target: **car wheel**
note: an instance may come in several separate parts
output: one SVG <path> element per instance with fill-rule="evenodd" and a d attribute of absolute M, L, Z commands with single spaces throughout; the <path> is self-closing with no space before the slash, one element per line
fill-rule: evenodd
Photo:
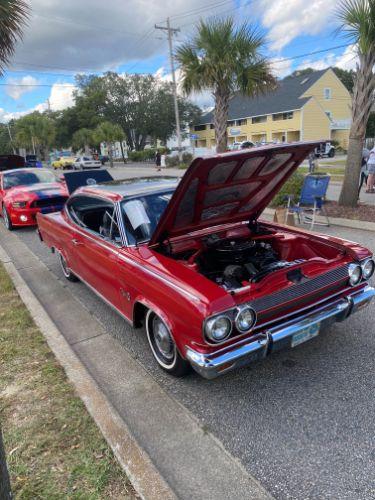
<path fill-rule="evenodd" d="M 4 205 L 2 208 L 2 214 L 5 227 L 10 231 L 12 231 L 14 228 L 9 215 Z"/>
<path fill-rule="evenodd" d="M 153 355 L 160 367 L 172 375 L 177 377 L 181 377 L 187 374 L 191 368 L 189 363 L 180 356 L 176 345 L 167 325 L 163 322 L 161 318 L 151 310 L 148 310 L 146 317 L 146 330 L 149 343 Z"/>
<path fill-rule="evenodd" d="M 329 152 L 328 156 L 331 158 L 333 158 L 335 155 L 335 150 L 333 149 L 332 148 Z"/>
<path fill-rule="evenodd" d="M 59 252 L 59 259 L 62 271 L 65 277 L 68 281 L 75 282 L 79 281 L 79 279 L 73 274 L 68 266 L 66 261 L 63 255 Z"/>

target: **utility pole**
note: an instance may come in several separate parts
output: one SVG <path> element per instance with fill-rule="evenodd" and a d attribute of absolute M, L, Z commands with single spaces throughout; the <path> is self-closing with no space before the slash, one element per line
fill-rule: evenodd
<path fill-rule="evenodd" d="M 179 162 L 182 163 L 182 150 L 181 135 L 179 113 L 178 105 L 177 88 L 174 64 L 173 51 L 172 36 L 180 31 L 180 28 L 170 28 L 170 20 L 168 16 L 167 21 L 167 27 L 155 25 L 155 29 L 159 29 L 167 32 L 168 36 L 169 47 L 170 57 L 170 63 L 172 76 L 172 80 L 174 99 L 175 116 L 176 124 L 176 132 L 178 144 L 178 148 Z"/>
<path fill-rule="evenodd" d="M 13 151 L 14 154 L 16 154 L 16 151 L 14 145 L 12 136 L 10 126 L 8 121 L 7 126 L 9 136 Z"/>

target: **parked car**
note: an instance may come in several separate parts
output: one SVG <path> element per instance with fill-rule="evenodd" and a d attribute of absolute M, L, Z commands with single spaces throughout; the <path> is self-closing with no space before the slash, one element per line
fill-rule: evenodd
<path fill-rule="evenodd" d="M 76 157 L 72 156 L 68 157 L 68 156 L 57 157 L 53 162 L 52 160 L 51 166 L 55 169 L 64 169 L 73 167 Z"/>
<path fill-rule="evenodd" d="M 103 166 L 110 161 L 110 160 L 109 156 L 105 155 L 100 155 L 99 158 L 100 161 Z"/>
<path fill-rule="evenodd" d="M 36 224 L 36 214 L 40 212 L 45 213 L 49 213 L 55 211 L 60 211 L 68 197 L 68 192 L 65 184 L 62 180 L 58 180 L 52 172 L 43 168 L 34 169 L 30 168 L 21 168 L 0 172 L 0 211 L 5 225 L 7 229 L 11 230 L 18 226 L 30 226 Z"/>
<path fill-rule="evenodd" d="M 26 167 L 35 168 L 42 168 L 43 166 L 41 161 L 39 159 L 38 161 L 37 155 L 29 154 L 31 155 L 26 155 L 25 159 L 26 163 L 25 165 Z"/>
<path fill-rule="evenodd" d="M 238 142 L 234 142 L 229 148 L 229 150 L 234 151 L 242 150 L 243 149 L 247 149 L 251 148 L 255 146 L 255 144 L 251 141 L 245 140 L 247 141 Z"/>
<path fill-rule="evenodd" d="M 20 168 L 24 168 L 26 165 L 25 159 L 23 156 L 12 154 L 8 155 L 0 155 L 0 172 L 6 170 Z"/>
<path fill-rule="evenodd" d="M 39 234 L 46 245 L 57 252 L 64 276 L 71 281 L 82 280 L 136 328 L 144 324 L 151 352 L 160 367 L 176 377 L 186 374 L 191 366 L 202 376 L 210 379 L 284 349 L 294 348 L 320 334 L 334 321 L 342 321 L 369 303 L 375 291 L 368 283 L 375 266 L 371 252 L 358 244 L 262 220 L 260 215 L 273 197 L 317 143 L 284 144 L 195 159 L 180 180 L 169 177 L 136 179 L 95 185 L 95 172 L 90 172 L 90 183 L 78 189 L 72 194 L 61 213 L 37 215 Z"/>
<path fill-rule="evenodd" d="M 99 168 L 103 165 L 102 164 L 100 160 L 96 160 L 91 157 L 86 156 L 83 156 L 76 158 L 73 164 L 73 168 L 76 170 L 82 170 L 87 168 L 88 169 Z"/>
<path fill-rule="evenodd" d="M 331 158 L 335 156 L 335 147 L 329 142 L 321 142 L 315 149 L 315 156 L 318 158 L 329 157 Z"/>

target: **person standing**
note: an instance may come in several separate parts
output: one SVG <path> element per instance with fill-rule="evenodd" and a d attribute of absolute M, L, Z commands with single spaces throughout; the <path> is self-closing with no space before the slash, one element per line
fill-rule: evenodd
<path fill-rule="evenodd" d="M 161 155 L 159 151 L 157 151 L 155 157 L 155 162 L 157 171 L 161 171 Z"/>
<path fill-rule="evenodd" d="M 375 193 L 374 184 L 375 186 L 375 146 L 370 152 L 370 154 L 367 163 L 368 179 L 367 177 L 366 193 Z"/>
<path fill-rule="evenodd" d="M 309 167 L 309 173 L 313 173 L 315 170 L 316 162 L 315 151 L 312 151 L 309 155 L 308 159 Z"/>
<path fill-rule="evenodd" d="M 161 162 L 160 164 L 161 168 L 166 168 L 166 156 L 164 152 L 161 156 Z"/>

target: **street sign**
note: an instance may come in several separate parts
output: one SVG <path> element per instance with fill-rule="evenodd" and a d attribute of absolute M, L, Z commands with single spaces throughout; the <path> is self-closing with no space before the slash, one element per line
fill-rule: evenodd
<path fill-rule="evenodd" d="M 197 138 L 200 137 L 196 134 L 190 134 L 190 138 L 193 140 L 199 139 Z"/>
<path fill-rule="evenodd" d="M 229 134 L 232 136 L 237 136 L 241 134 L 241 129 L 237 128 L 232 128 L 229 130 Z"/>

